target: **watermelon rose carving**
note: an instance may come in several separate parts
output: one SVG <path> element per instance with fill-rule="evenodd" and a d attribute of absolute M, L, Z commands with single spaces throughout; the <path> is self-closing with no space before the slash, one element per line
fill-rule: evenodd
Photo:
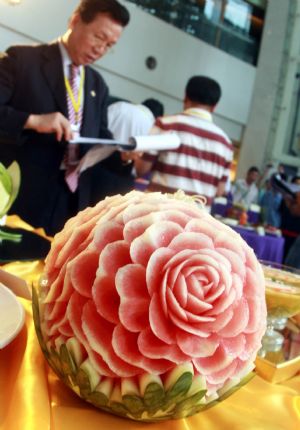
<path fill-rule="evenodd" d="M 92 208 L 88 208 L 67 222 L 63 230 L 54 238 L 34 305 L 34 315 L 38 337 L 45 355 L 55 372 L 76 392 L 83 398 L 106 411 L 137 420 L 151 421 L 189 416 L 210 406 L 240 386 L 251 370 L 265 330 L 266 312 L 263 272 L 253 252 L 238 234 L 211 216 L 195 202 L 183 195 L 165 195 L 158 193 L 142 193 L 134 191 L 124 196 L 114 196 L 105 199 Z"/>

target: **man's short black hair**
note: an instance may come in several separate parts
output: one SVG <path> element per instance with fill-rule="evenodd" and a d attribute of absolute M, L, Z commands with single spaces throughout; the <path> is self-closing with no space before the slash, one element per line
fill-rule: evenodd
<path fill-rule="evenodd" d="M 155 118 L 162 116 L 164 113 L 164 107 L 162 103 L 157 100 L 153 98 L 150 98 L 143 101 L 142 104 L 150 109 L 153 114 Z"/>
<path fill-rule="evenodd" d="M 221 98 L 221 88 L 219 84 L 215 80 L 205 76 L 192 76 L 189 80 L 186 86 L 186 96 L 190 101 L 199 103 L 200 104 L 210 106 L 215 106 Z"/>
<path fill-rule="evenodd" d="M 257 166 L 252 166 L 248 169 L 247 173 L 250 173 L 255 172 L 260 173 L 260 172 Z"/>
<path fill-rule="evenodd" d="M 102 13 L 106 13 L 110 15 L 116 22 L 120 24 L 124 27 L 128 24 L 130 17 L 128 10 L 116 0 L 81 0 L 75 12 L 79 14 L 83 22 L 87 24 L 93 21 L 97 14 Z"/>

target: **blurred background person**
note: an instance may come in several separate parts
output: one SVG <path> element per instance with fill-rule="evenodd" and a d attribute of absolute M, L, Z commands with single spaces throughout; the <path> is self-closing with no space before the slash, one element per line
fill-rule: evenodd
<path fill-rule="evenodd" d="M 284 258 L 286 258 L 289 251 L 295 241 L 300 234 L 300 217 L 294 214 L 294 209 L 290 210 L 292 206 L 292 202 L 290 198 L 283 198 L 280 206 L 281 220 L 280 229 L 281 227 L 282 234 L 285 239 L 284 252 Z M 291 182 L 295 184 L 300 185 L 300 176 L 294 176 L 291 181 Z"/>
<path fill-rule="evenodd" d="M 148 99 L 140 104 L 136 104 L 126 101 L 118 101 L 109 105 L 108 108 L 108 127 L 115 139 L 126 144 L 131 136 L 147 135 L 152 127 L 157 117 L 163 115 L 164 111 L 164 107 L 158 100 L 152 99 Z"/>
<path fill-rule="evenodd" d="M 284 262 L 286 265 L 300 269 L 300 233 L 294 240 L 290 246 L 287 252 Z M 295 199 L 289 198 L 285 198 L 285 203 L 286 207 L 289 211 L 291 216 L 295 217 L 295 221 L 298 220 L 298 226 L 300 223 L 300 193 L 297 193 Z"/>
<path fill-rule="evenodd" d="M 232 185 L 231 191 L 233 202 L 233 204 L 238 204 L 245 207 L 245 208 L 249 208 L 251 204 L 256 204 L 258 201 L 258 188 L 256 184 L 259 178 L 259 169 L 255 166 L 253 166 L 248 169 L 245 178 L 241 178 L 236 180 Z"/>
<path fill-rule="evenodd" d="M 154 124 L 156 118 L 163 115 L 164 111 L 164 105 L 154 98 L 144 100 L 141 104 L 136 104 L 126 101 L 118 101 L 109 105 L 108 110 L 108 127 L 116 140 L 124 143 L 128 143 L 130 137 L 135 136 L 143 136 L 148 135 Z M 121 174 L 124 176 L 131 177 L 134 182 L 135 173 L 133 166 L 135 157 L 140 155 L 133 152 L 122 151 L 121 156 L 123 162 Z M 135 185 L 132 182 L 132 187 Z"/>
<path fill-rule="evenodd" d="M 233 154 L 233 149 L 231 141 L 222 129 L 213 123 L 212 114 L 221 97 L 221 87 L 215 80 L 205 76 L 194 76 L 186 83 L 184 102 L 184 111 L 178 114 L 161 117 L 156 122 L 150 134 L 157 134 L 173 132 L 179 136 L 181 144 L 177 150 L 162 151 L 158 154 L 145 153 L 142 158 L 135 161 L 136 168 L 138 176 L 151 171 L 151 179 L 147 190 L 152 191 L 173 192 L 181 189 L 188 194 L 204 196 L 207 200 L 207 208 L 209 209 L 215 196 L 224 194 Z"/>
<path fill-rule="evenodd" d="M 282 195 L 273 188 L 271 184 L 270 179 L 265 181 L 265 187 L 259 191 L 259 196 L 258 203 L 261 207 L 261 216 L 263 224 L 271 227 L 280 228 L 281 222 L 281 213 L 280 208 L 282 200 Z"/>

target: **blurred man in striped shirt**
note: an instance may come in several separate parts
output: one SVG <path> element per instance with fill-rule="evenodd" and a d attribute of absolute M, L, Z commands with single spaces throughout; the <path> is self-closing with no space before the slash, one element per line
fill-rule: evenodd
<path fill-rule="evenodd" d="M 159 134 L 167 132 L 174 132 L 178 134 L 181 144 L 177 150 L 163 151 L 157 154 L 151 153 L 145 153 L 141 159 L 136 161 L 136 169 L 139 176 L 151 171 L 152 173 L 148 191 L 176 192 L 179 188 L 189 195 L 203 195 L 207 200 L 207 209 L 211 206 L 214 197 L 224 195 L 233 155 L 233 148 L 230 139 L 218 126 L 213 123 L 212 114 L 221 96 L 221 89 L 219 84 L 213 79 L 203 76 L 195 76 L 190 78 L 186 86 L 184 102 L 184 111 L 179 114 L 158 118 L 150 134 Z"/>

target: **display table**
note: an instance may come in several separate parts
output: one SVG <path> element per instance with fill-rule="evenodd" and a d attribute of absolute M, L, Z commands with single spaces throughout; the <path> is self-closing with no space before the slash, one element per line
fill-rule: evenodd
<path fill-rule="evenodd" d="M 295 430 L 300 428 L 300 375 L 277 386 L 267 382 L 256 375 L 250 382 L 220 404 L 187 419 L 150 424 L 136 422 L 123 419 L 101 412 L 80 399 L 57 378 L 45 361 L 37 340 L 33 323 L 30 301 L 20 299 L 26 309 L 26 325 L 14 341 L 0 351 L 0 430 L 147 430 L 224 430 L 228 429 L 241 430 Z M 34 282 L 40 275 L 43 269 L 43 261 L 27 262 L 14 262 L 2 267 L 10 272 L 22 277 L 30 283 Z"/>
<path fill-rule="evenodd" d="M 241 236 L 254 251 L 256 256 L 258 259 L 272 262 L 281 263 L 283 262 L 284 242 L 284 238 L 273 235 L 267 235 L 261 236 L 254 230 L 248 230 L 245 228 L 238 226 L 234 226 L 233 229 L 241 235 Z"/>

